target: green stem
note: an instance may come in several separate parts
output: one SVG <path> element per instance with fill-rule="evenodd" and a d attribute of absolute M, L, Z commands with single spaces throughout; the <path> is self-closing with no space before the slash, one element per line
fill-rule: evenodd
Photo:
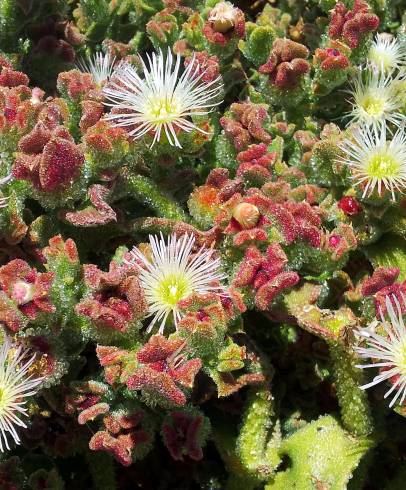
<path fill-rule="evenodd" d="M 192 226 L 186 223 L 183 223 L 173 219 L 160 218 L 152 217 L 147 217 L 143 218 L 137 218 L 131 222 L 131 233 L 142 233 L 146 234 L 157 233 L 162 232 L 165 236 L 181 229 L 185 232 L 188 232 L 192 234 L 200 234 L 200 232 Z"/>
<path fill-rule="evenodd" d="M 198 245 L 209 247 L 216 239 L 216 230 L 214 229 L 203 232 L 196 228 L 192 225 L 178 220 L 155 217 L 143 217 L 134 220 L 122 230 L 127 233 L 136 234 L 156 234 L 162 232 L 163 235 L 176 234 L 180 236 L 186 233 L 194 236 Z"/>
<path fill-rule="evenodd" d="M 124 177 L 128 190 L 138 201 L 154 210 L 158 216 L 175 220 L 187 221 L 187 215 L 179 205 L 175 202 L 171 196 L 162 192 L 154 181 L 147 177 L 135 174 L 131 174 L 126 170 L 122 172 L 122 177 Z"/>
<path fill-rule="evenodd" d="M 275 429 L 275 414 L 273 404 L 273 398 L 269 389 L 265 387 L 252 387 L 248 396 L 241 429 L 237 441 L 237 451 L 243 465 L 249 474 L 256 476 L 262 480 L 268 480 L 275 472 L 276 468 L 280 462 L 278 451 L 281 439 L 277 429 L 271 438 L 269 437 L 271 430 Z"/>
<path fill-rule="evenodd" d="M 82 116 L 82 109 L 80 103 L 76 101 L 72 100 L 66 95 L 65 100 L 68 106 L 69 112 L 68 128 L 76 143 L 80 142 L 81 134 L 79 127 L 79 123 Z"/>
<path fill-rule="evenodd" d="M 113 458 L 109 454 L 99 451 L 95 452 L 90 450 L 86 452 L 86 457 L 93 482 L 93 486 L 94 490 L 117 490 L 114 462 Z"/>
<path fill-rule="evenodd" d="M 330 353 L 333 365 L 334 373 L 336 380 L 337 397 L 340 405 L 343 424 L 346 429 L 355 435 L 360 436 L 364 436 L 370 434 L 373 429 L 373 424 L 366 392 L 360 389 L 363 375 L 361 369 L 355 367 L 356 361 L 356 357 L 351 348 L 346 346 L 341 342 L 337 340 L 335 341 L 329 341 Z"/>

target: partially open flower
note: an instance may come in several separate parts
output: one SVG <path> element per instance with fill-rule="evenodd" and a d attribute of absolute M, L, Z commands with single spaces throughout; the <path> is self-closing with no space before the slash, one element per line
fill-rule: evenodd
<path fill-rule="evenodd" d="M 217 32 L 225 33 L 226 32 L 234 27 L 236 22 L 236 17 L 239 11 L 231 2 L 226 1 L 217 3 L 214 8 L 210 11 L 209 15 L 208 20 L 213 23 L 213 29 Z"/>
<path fill-rule="evenodd" d="M 33 300 L 35 292 L 34 284 L 23 281 L 17 281 L 14 285 L 12 293 L 12 297 L 18 305 L 23 305 Z"/>
<path fill-rule="evenodd" d="M 232 41 L 236 41 L 244 37 L 245 31 L 245 19 L 244 12 L 238 8 L 234 7 L 232 3 L 227 1 L 217 3 L 208 13 L 208 17 L 203 27 L 203 34 L 209 43 L 214 46 L 225 47 L 231 42 L 231 46 L 233 46 Z"/>

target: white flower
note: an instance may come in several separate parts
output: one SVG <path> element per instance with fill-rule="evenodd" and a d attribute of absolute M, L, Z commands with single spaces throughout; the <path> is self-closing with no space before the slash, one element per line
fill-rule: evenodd
<path fill-rule="evenodd" d="M 111 57 L 109 53 L 105 54 L 102 52 L 98 52 L 93 55 L 86 58 L 80 58 L 76 61 L 76 65 L 79 70 L 86 73 L 90 73 L 93 77 L 96 84 L 100 85 L 104 82 L 108 81 L 113 73 L 113 69 L 115 61 L 115 57 Z"/>
<path fill-rule="evenodd" d="M 390 380 L 392 386 L 385 394 L 385 399 L 394 393 L 394 395 L 389 405 L 391 407 L 399 400 L 399 404 L 402 404 L 406 396 L 406 329 L 402 314 L 401 306 L 398 300 L 395 296 L 386 296 L 385 301 L 389 317 L 389 321 L 385 319 L 381 311 L 381 325 L 385 333 L 384 335 L 377 334 L 374 327 L 359 332 L 366 340 L 367 347 L 359 347 L 355 348 L 356 352 L 363 358 L 369 358 L 378 361 L 370 364 L 363 364 L 356 366 L 363 369 L 368 368 L 385 368 L 370 382 L 360 387 L 366 389 L 382 382 Z"/>
<path fill-rule="evenodd" d="M 212 258 L 213 250 L 202 247 L 197 253 L 192 254 L 195 238 L 186 234 L 178 240 L 175 234 L 168 237 L 167 243 L 161 233 L 160 237 L 149 235 L 152 255 L 150 260 L 139 249 L 135 248 L 131 251 L 133 258 L 130 264 L 136 264 L 140 271 L 140 283 L 143 288 L 149 308 L 149 313 L 153 318 L 148 328 L 148 333 L 152 329 L 156 322 L 160 322 L 159 332 L 162 333 L 169 315 L 173 315 L 175 326 L 181 317 L 178 306 L 178 302 L 194 293 L 203 294 L 211 292 L 220 292 L 224 289 L 219 282 L 226 277 L 220 270 L 220 258 Z"/>
<path fill-rule="evenodd" d="M 372 44 L 368 54 L 368 59 L 369 63 L 374 69 L 389 73 L 404 66 L 406 63 L 406 44 L 400 42 L 393 36 L 387 33 L 380 33 L 382 34 L 377 34 Z"/>
<path fill-rule="evenodd" d="M 406 185 L 406 135 L 403 126 L 396 132 L 391 141 L 387 141 L 387 133 L 386 122 L 379 125 L 357 127 L 353 132 L 353 139 L 344 141 L 339 145 L 345 156 L 337 160 L 351 167 L 355 185 L 364 185 L 363 197 L 371 195 L 376 188 L 380 196 L 383 187 L 391 193 L 393 201 L 395 197 L 395 190 L 402 193 Z"/>
<path fill-rule="evenodd" d="M 22 346 L 16 347 L 11 344 L 10 340 L 6 337 L 3 343 L 0 347 L 0 451 L 3 452 L 10 449 L 8 439 L 10 435 L 17 445 L 20 441 L 17 431 L 17 427 L 27 427 L 22 418 L 27 416 L 27 409 L 24 407 L 26 403 L 26 398 L 35 394 L 42 379 L 33 377 L 33 375 L 28 373 L 30 367 L 35 359 L 35 354 L 27 360 L 27 351 L 23 350 Z"/>
<path fill-rule="evenodd" d="M 191 121 L 189 117 L 208 114 L 213 107 L 221 103 L 218 99 L 222 89 L 220 77 L 207 83 L 202 80 L 204 72 L 199 75 L 199 66 L 193 59 L 180 76 L 180 58 L 178 54 L 174 67 L 172 53 L 168 50 L 166 61 L 161 51 L 152 55 L 152 59 L 148 54 L 148 67 L 142 60 L 143 72 L 143 79 L 139 76 L 135 68 L 127 63 L 121 64 L 114 72 L 112 79 L 108 85 L 104 87 L 103 93 L 110 102 L 106 104 L 114 108 L 114 112 L 107 115 L 106 119 L 112 121 L 117 126 L 131 127 L 129 134 L 137 139 L 148 133 L 155 134 L 151 146 L 161 139 L 162 131 L 166 135 L 168 142 L 173 146 L 181 147 L 175 130 L 182 130 L 188 132 L 196 130 L 206 133 Z"/>
<path fill-rule="evenodd" d="M 390 74 L 386 75 L 381 72 L 368 72 L 359 73 L 354 82 L 352 88 L 349 92 L 353 99 L 349 101 L 352 106 L 352 110 L 347 115 L 353 123 L 364 123 L 369 125 L 379 123 L 385 120 L 397 125 L 406 119 L 406 116 L 400 112 L 404 104 L 400 93 L 399 86 L 403 80 L 402 75 L 392 79 Z"/>

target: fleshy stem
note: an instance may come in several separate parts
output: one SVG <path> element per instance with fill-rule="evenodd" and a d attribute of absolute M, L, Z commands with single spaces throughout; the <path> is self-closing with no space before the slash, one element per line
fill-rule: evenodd
<path fill-rule="evenodd" d="M 126 184 L 128 191 L 141 203 L 155 211 L 158 216 L 176 220 L 187 221 L 187 217 L 186 214 L 178 204 L 168 195 L 162 192 L 157 185 L 148 177 L 130 173 L 125 169 L 120 173 Z"/>
<path fill-rule="evenodd" d="M 143 217 L 134 220 L 122 231 L 133 234 L 156 234 L 163 233 L 164 235 L 175 234 L 179 236 L 186 234 L 194 236 L 198 246 L 210 247 L 216 241 L 217 235 L 217 230 L 214 228 L 210 230 L 203 232 L 199 230 L 189 223 L 172 219 L 153 217 Z"/>
<path fill-rule="evenodd" d="M 131 232 L 134 233 L 156 234 L 161 232 L 165 235 L 173 233 L 182 226 L 185 232 L 188 232 L 192 234 L 199 233 L 194 227 L 188 224 L 184 223 L 180 223 L 174 219 L 159 218 L 153 217 L 144 217 L 142 218 L 137 218 L 131 222 Z"/>
<path fill-rule="evenodd" d="M 262 387 L 252 387 L 249 392 L 242 423 L 239 435 L 237 439 L 237 453 L 239 454 L 241 461 L 247 472 L 263 481 L 269 480 L 273 476 L 280 461 L 278 450 L 281 440 L 281 435 L 276 420 L 273 402 L 273 397 L 268 387 L 264 386 Z"/>
<path fill-rule="evenodd" d="M 344 345 L 342 341 L 338 340 L 332 341 L 328 341 L 336 384 L 337 395 L 341 411 L 343 425 L 348 431 L 358 436 L 365 436 L 371 433 L 373 429 L 373 422 L 366 392 L 359 388 L 362 383 L 363 372 L 355 366 L 357 360 L 355 354 L 349 346 Z"/>
<path fill-rule="evenodd" d="M 117 487 L 115 475 L 114 462 L 110 455 L 106 453 L 90 451 L 86 451 L 86 455 L 93 482 L 93 488 L 96 490 L 117 490 Z"/>
<path fill-rule="evenodd" d="M 229 470 L 230 476 L 227 485 L 227 490 L 234 490 L 242 488 L 249 490 L 256 488 L 264 482 L 272 479 L 281 460 L 278 452 L 281 444 L 282 437 L 279 422 L 276 416 L 273 402 L 274 398 L 270 389 L 270 385 L 273 374 L 273 368 L 266 356 L 262 352 L 258 358 L 262 372 L 266 377 L 265 383 L 259 386 L 253 386 L 249 388 L 241 425 L 237 438 L 226 429 L 227 421 L 213 426 L 215 442 L 222 457 Z"/>

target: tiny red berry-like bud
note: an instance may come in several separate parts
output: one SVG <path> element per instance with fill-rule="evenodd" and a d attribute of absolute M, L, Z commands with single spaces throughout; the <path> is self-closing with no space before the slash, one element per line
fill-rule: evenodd
<path fill-rule="evenodd" d="M 13 122 L 15 121 L 17 115 L 17 111 L 15 109 L 9 108 L 6 107 L 4 110 L 4 115 L 7 121 L 12 123 Z"/>
<path fill-rule="evenodd" d="M 340 237 L 336 235 L 331 235 L 329 239 L 329 244 L 332 248 L 336 248 L 339 244 L 341 240 L 341 238 Z"/>
<path fill-rule="evenodd" d="M 329 56 L 340 56 L 340 51 L 336 50 L 338 49 L 331 48 L 327 48 L 326 51 Z"/>
<path fill-rule="evenodd" d="M 363 210 L 359 202 L 354 198 L 350 196 L 346 196 L 342 198 L 341 198 L 338 204 L 338 207 L 346 214 L 351 216 L 359 213 Z"/>

